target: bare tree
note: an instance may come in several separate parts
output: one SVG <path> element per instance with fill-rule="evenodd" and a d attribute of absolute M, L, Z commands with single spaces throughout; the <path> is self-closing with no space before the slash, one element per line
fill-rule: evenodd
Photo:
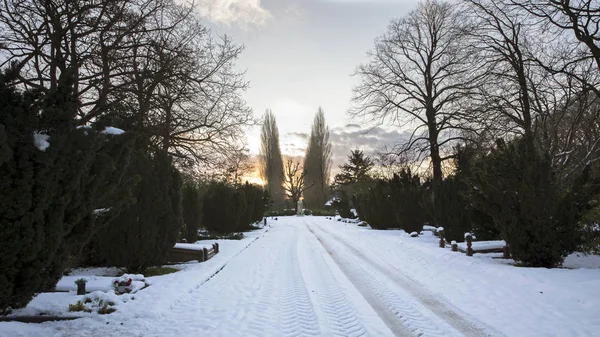
<path fill-rule="evenodd" d="M 535 147 L 552 156 L 554 166 L 561 171 L 560 180 L 578 176 L 570 173 L 582 170 L 588 163 L 596 161 L 600 144 L 598 137 L 598 124 L 594 121 L 598 116 L 597 104 L 598 100 L 597 91 L 591 84 L 599 71 L 593 65 L 591 53 L 577 58 L 581 53 L 566 53 L 562 47 L 555 48 L 557 43 L 565 43 L 565 38 L 539 19 L 542 1 L 525 2 L 520 5 L 513 1 L 469 0 L 469 10 L 478 28 L 472 32 L 473 41 L 489 70 L 479 88 L 473 107 L 482 110 L 487 121 L 492 121 L 490 127 L 500 130 L 503 137 L 522 135 L 531 149 Z M 567 42 L 567 48 L 577 50 L 578 46 Z M 554 1 L 545 1 L 547 6 Z"/>
<path fill-rule="evenodd" d="M 314 119 L 304 162 L 304 171 L 307 184 L 311 186 L 304 193 L 304 200 L 307 208 L 319 209 L 323 208 L 328 199 L 329 181 L 331 165 L 332 147 L 330 140 L 330 131 L 326 124 L 323 110 L 320 107 Z"/>
<path fill-rule="evenodd" d="M 285 165 L 284 172 L 284 183 L 283 185 L 288 197 L 292 200 L 295 210 L 298 206 L 298 202 L 302 196 L 304 191 L 312 186 L 313 183 L 305 184 L 305 172 L 301 166 L 299 162 L 295 162 L 291 159 L 288 159 Z"/>
<path fill-rule="evenodd" d="M 392 179 L 394 175 L 404 169 L 410 169 L 414 171 L 416 165 L 409 158 L 408 154 L 404 153 L 397 155 L 398 151 L 393 148 L 383 147 L 374 154 L 373 162 L 375 163 L 372 170 L 372 175 L 377 178 L 384 179 Z"/>
<path fill-rule="evenodd" d="M 174 46 L 184 46 L 188 49 L 178 54 L 173 58 L 178 69 L 173 72 L 178 75 L 156 87 L 154 98 L 156 105 L 146 122 L 149 130 L 155 137 L 156 146 L 168 152 L 177 158 L 191 158 L 201 163 L 206 163 L 226 157 L 237 152 L 236 145 L 243 141 L 244 127 L 255 123 L 251 110 L 246 104 L 241 95 L 248 87 L 242 73 L 235 72 L 234 65 L 243 48 L 234 45 L 227 37 L 215 42 L 207 31 L 201 25 L 192 23 L 189 24 L 197 29 L 190 29 L 180 38 L 189 43 L 173 41 Z"/>
<path fill-rule="evenodd" d="M 509 0 L 508 2 L 512 5 L 525 10 L 536 17 L 541 18 L 545 21 L 544 28 L 547 29 L 557 28 L 552 31 L 555 38 L 560 37 L 564 37 L 565 33 L 571 33 L 570 38 L 564 39 L 560 39 L 561 44 L 566 42 L 570 51 L 568 61 L 555 64 L 548 64 L 549 68 L 557 72 L 568 72 L 571 65 L 589 60 L 595 63 L 597 69 L 600 70 L 600 35 L 598 34 L 600 29 L 600 3 L 595 0 L 539 0 L 521 1 Z M 575 45 L 568 42 L 574 42 L 570 39 L 575 39 Z"/>
<path fill-rule="evenodd" d="M 220 163 L 231 153 L 235 153 L 244 133 L 244 127 L 255 122 L 242 96 L 248 85 L 243 72 L 235 72 L 235 62 L 244 48 L 234 44 L 227 36 L 215 38 L 193 12 L 194 8 L 178 5 L 171 0 L 96 1 L 92 0 L 76 1 L 24 0 L 0 2 L 0 38 L 7 43 L 0 45 L 0 64 L 16 62 L 23 68 L 19 85 L 39 90 L 54 90 L 60 79 L 68 74 L 75 79 L 74 92 L 79 103 L 77 124 L 86 124 L 107 117 L 144 133 L 150 138 L 153 146 L 174 156 L 180 165 Z"/>
<path fill-rule="evenodd" d="M 243 149 L 230 155 L 225 163 L 225 180 L 230 183 L 234 185 L 238 185 L 242 183 L 243 176 L 248 175 L 252 170 L 254 166 L 250 159 L 250 156 L 247 149 Z"/>
<path fill-rule="evenodd" d="M 434 182 L 440 182 L 442 178 L 442 162 L 450 158 L 451 154 L 444 150 L 463 138 L 457 130 L 470 129 L 459 103 L 476 88 L 481 71 L 475 67 L 480 64 L 473 59 L 478 55 L 471 52 L 463 40 L 470 27 L 460 24 L 465 21 L 452 3 L 434 0 L 429 0 L 419 4 L 418 8 L 403 18 L 391 22 L 386 33 L 377 39 L 374 51 L 370 52 L 370 62 L 359 67 L 355 74 L 361 77 L 361 84 L 355 88 L 353 100 L 355 107 L 350 111 L 351 115 L 363 117 L 379 123 L 391 122 L 400 126 L 415 128 L 409 140 L 401 146 L 401 152 L 409 152 L 416 148 L 421 155 L 428 155 L 433 169 Z"/>
<path fill-rule="evenodd" d="M 590 90 L 582 90 L 565 97 L 551 114 L 542 120 L 543 126 L 543 132 L 540 136 L 540 144 L 545 152 L 551 155 L 553 166 L 561 172 L 557 177 L 561 181 L 570 181 L 578 176 L 577 173 L 581 172 L 587 165 L 593 165 L 597 167 L 600 163 L 600 97 Z"/>
<path fill-rule="evenodd" d="M 21 1 L 0 1 L 0 39 L 4 42 L 0 48 L 0 67 L 16 61 L 22 69 L 20 84 L 30 88 L 45 91 L 55 90 L 62 77 L 71 76 L 75 82 L 74 93 L 79 103 L 79 123 L 84 124 L 99 116 L 118 100 L 112 94 L 124 84 L 123 75 L 133 70 L 122 67 L 124 61 L 130 56 L 132 36 L 137 36 L 158 29 L 169 29 L 178 23 L 176 19 L 169 27 L 157 27 L 153 24 L 164 11 L 175 11 L 183 7 L 172 6 L 172 0 L 132 0 L 99 1 L 87 0 L 82 1 L 56 0 L 25 0 Z M 185 17 L 192 9 L 186 9 L 181 14 Z"/>
<path fill-rule="evenodd" d="M 284 173 L 283 162 L 279 142 L 279 134 L 275 116 L 273 115 L 272 111 L 267 110 L 264 117 L 261 132 L 260 169 L 261 177 L 270 196 L 276 207 L 282 207 L 285 195 L 282 184 L 284 183 Z"/>
<path fill-rule="evenodd" d="M 549 74 L 542 71 L 532 62 L 526 47 L 530 42 L 527 32 L 531 27 L 523 14 L 494 1 L 480 0 L 470 0 L 472 13 L 478 28 L 471 32 L 479 53 L 484 55 L 484 62 L 488 70 L 485 75 L 485 79 L 478 89 L 478 97 L 479 104 L 476 109 L 482 110 L 486 119 L 494 122 L 496 127 L 502 128 L 505 134 L 522 134 L 531 148 L 535 141 L 535 121 L 537 117 L 547 113 L 551 102 L 546 101 L 547 96 L 543 89 L 548 87 L 547 83 Z"/>

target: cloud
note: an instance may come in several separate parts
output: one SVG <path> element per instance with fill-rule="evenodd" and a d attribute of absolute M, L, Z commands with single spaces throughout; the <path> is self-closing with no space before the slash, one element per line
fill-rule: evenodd
<path fill-rule="evenodd" d="M 263 26 L 271 16 L 270 12 L 261 5 L 261 0 L 195 0 L 199 13 L 214 22 L 229 25 L 233 23 L 243 26 Z"/>
<path fill-rule="evenodd" d="M 306 149 L 305 147 L 298 146 L 298 144 L 292 143 L 286 143 L 281 146 L 282 155 L 287 156 L 294 156 L 292 157 L 300 156 L 304 156 Z"/>
<path fill-rule="evenodd" d="M 292 4 L 288 4 L 284 12 L 286 14 L 293 16 L 298 17 L 302 15 L 302 12 L 300 8 L 297 3 L 290 3 Z"/>
<path fill-rule="evenodd" d="M 308 140 L 309 136 L 308 133 L 298 132 L 289 132 L 285 135 L 295 137 L 305 140 Z"/>
<path fill-rule="evenodd" d="M 404 142 L 410 137 L 410 133 L 405 131 L 400 131 L 392 129 L 385 129 L 381 127 L 368 128 L 362 128 L 355 124 L 349 124 L 344 127 L 332 128 L 330 138 L 332 145 L 332 171 L 337 172 L 337 167 L 343 164 L 352 150 L 359 149 L 370 155 L 386 146 L 392 146 L 396 144 Z"/>

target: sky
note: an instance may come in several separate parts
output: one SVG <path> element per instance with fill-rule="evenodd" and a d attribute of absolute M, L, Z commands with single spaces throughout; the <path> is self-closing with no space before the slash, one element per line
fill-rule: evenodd
<path fill-rule="evenodd" d="M 250 86 L 244 97 L 257 116 L 262 116 L 266 109 L 271 109 L 276 117 L 280 134 L 280 145 L 284 155 L 297 157 L 304 155 L 313 119 L 319 107 L 323 108 L 331 132 L 333 168 L 342 164 L 352 149 L 359 148 L 368 153 L 381 147 L 399 142 L 407 134 L 396 129 L 371 125 L 363 125 L 350 119 L 347 112 L 351 105 L 352 88 L 359 78 L 351 76 L 358 65 L 367 61 L 367 51 L 373 48 L 375 38 L 384 33 L 390 20 L 401 17 L 416 6 L 415 0 L 195 0 L 205 21 L 215 34 L 228 34 L 236 43 L 244 45 L 245 49 L 238 62 L 239 70 L 245 70 Z M 253 127 L 248 132 L 248 144 L 251 154 L 256 155 L 260 150 L 259 127 Z"/>

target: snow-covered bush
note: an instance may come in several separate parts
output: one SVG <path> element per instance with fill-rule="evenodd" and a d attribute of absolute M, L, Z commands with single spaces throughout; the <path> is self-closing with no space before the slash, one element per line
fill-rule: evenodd
<path fill-rule="evenodd" d="M 84 296 L 74 304 L 69 304 L 69 312 L 96 312 L 99 314 L 109 314 L 117 310 L 116 307 L 119 303 L 127 301 L 134 298 L 120 296 L 110 293 L 105 293 L 101 291 L 96 291 Z"/>
<path fill-rule="evenodd" d="M 525 265 L 544 267 L 554 267 L 561 264 L 564 258 L 575 250 L 580 243 L 582 238 L 579 223 L 583 211 L 590 207 L 589 201 L 597 192 L 600 186 L 596 181 L 590 180 L 588 168 L 569 186 L 563 186 L 558 182 L 550 159 L 529 146 L 521 139 L 508 144 L 501 142 L 482 160 L 481 171 L 473 181 L 475 185 L 469 201 L 492 217 L 503 238 L 509 246 L 513 257 Z"/>

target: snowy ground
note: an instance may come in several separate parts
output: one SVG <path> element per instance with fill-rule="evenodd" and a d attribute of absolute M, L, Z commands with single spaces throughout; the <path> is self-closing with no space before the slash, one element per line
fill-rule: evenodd
<path fill-rule="evenodd" d="M 222 252 L 206 263 L 186 266 L 184 271 L 149 279 L 151 286 L 138 292 L 135 299 L 122 304 L 112 315 L 93 315 L 73 321 L 34 324 L 0 323 L 0 336 L 315 336 L 597 336 L 600 326 L 597 316 L 600 311 L 600 269 L 538 269 L 513 267 L 508 261 L 477 254 L 473 257 L 437 247 L 436 238 L 429 235 L 413 239 L 400 230 L 379 231 L 317 217 L 281 217 L 278 221 L 270 220 L 271 227 L 251 233 L 245 240 L 220 242 Z M 567 265 L 574 268 L 590 267 L 590 259 L 574 256 L 569 258 Z"/>

